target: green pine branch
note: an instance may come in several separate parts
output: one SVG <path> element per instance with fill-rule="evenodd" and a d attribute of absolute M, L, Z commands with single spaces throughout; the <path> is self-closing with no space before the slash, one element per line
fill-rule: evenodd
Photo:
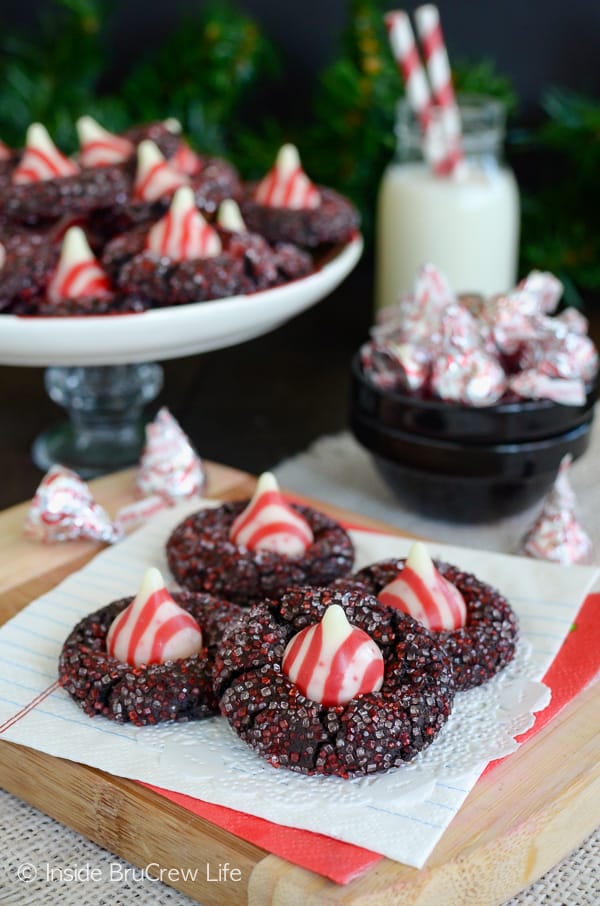
<path fill-rule="evenodd" d="M 288 117 L 276 119 L 252 105 L 266 79 L 275 79 L 281 70 L 278 53 L 253 20 L 230 4 L 216 3 L 187 18 L 162 40 L 161 46 L 134 62 L 129 72 L 110 91 L 104 86 L 113 64 L 107 39 L 116 7 L 114 0 L 53 0 L 31 34 L 4 31 L 0 36 L 0 139 L 15 147 L 22 145 L 27 125 L 36 120 L 44 123 L 59 146 L 68 153 L 76 149 L 74 120 L 88 112 L 109 129 L 118 131 L 133 123 L 176 116 L 199 150 L 230 156 L 246 178 L 258 177 L 269 168 L 282 141 L 296 141 L 307 172 L 315 181 L 332 186 L 351 197 L 360 208 L 367 239 L 372 238 L 376 192 L 383 170 L 393 154 L 395 107 L 404 90 L 390 48 L 382 17 L 389 4 L 381 0 L 350 0 L 347 22 L 336 57 L 320 74 L 309 123 L 295 121 L 293 104 Z M 541 127 L 526 134 L 512 132 L 512 152 L 535 152 L 545 164 L 534 189 L 523 194 L 522 267 L 553 270 L 566 284 L 572 301 L 581 292 L 600 292 L 600 179 L 600 101 L 554 88 L 541 99 L 546 119 Z M 491 94 L 501 99 L 511 112 L 518 104 L 511 81 L 486 60 L 454 63 L 453 77 L 458 92 Z"/>

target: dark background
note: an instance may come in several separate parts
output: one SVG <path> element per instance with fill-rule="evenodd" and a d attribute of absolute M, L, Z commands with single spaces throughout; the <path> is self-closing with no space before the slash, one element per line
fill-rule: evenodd
<path fill-rule="evenodd" d="M 347 423 L 349 363 L 372 321 L 372 261 L 368 253 L 355 272 L 336 293 L 287 325 L 269 335 L 231 349 L 165 363 L 165 388 L 146 413 L 152 416 L 160 404 L 168 406 L 203 456 L 258 473 L 304 448 L 318 436 L 343 430 Z M 556 85 L 598 95 L 600 88 L 600 2 L 596 0 L 513 0 L 495 3 L 442 0 L 439 5 L 450 53 L 470 60 L 488 57 L 513 80 L 521 101 L 518 114 L 525 122 L 538 116 L 540 95 L 547 87 Z M 305 0 L 295 3 L 267 0 L 245 0 L 237 5 L 253 17 L 283 52 L 285 68 L 272 100 L 273 112 L 307 109 L 318 72 L 333 59 L 349 6 L 340 0 Z M 31 497 L 42 475 L 30 461 L 29 450 L 35 436 L 63 416 L 45 394 L 42 369 L 0 367 L 0 507 Z M 112 37 L 122 69 L 148 46 L 156 45 L 182 15 L 203 5 L 179 0 L 130 0 L 117 4 Z M 16 24 L 32 29 L 41 7 L 50 5 L 30 0 L 2 0 L 0 7 L 4 29 Z M 109 82 L 116 72 L 105 75 Z"/>
<path fill-rule="evenodd" d="M 487 56 L 495 62 L 499 71 L 510 76 L 518 91 L 525 114 L 535 111 L 542 92 L 551 84 L 594 94 L 600 92 L 600 1 L 592 0 L 441 0 L 438 5 L 450 54 L 477 60 Z M 237 7 L 256 20 L 261 29 L 282 49 L 286 67 L 279 103 L 306 103 L 319 71 L 333 59 L 349 11 L 349 2 L 338 0 L 238 0 Z M 111 39 L 122 71 L 148 47 L 156 47 L 183 17 L 207 5 L 200 0 L 121 0 L 115 3 Z M 1 0 L 2 28 L 14 26 L 34 27 L 40 11 L 53 6 L 51 0 Z M 420 3 L 392 4 L 385 5 L 389 9 L 400 7 L 410 11 Z"/>

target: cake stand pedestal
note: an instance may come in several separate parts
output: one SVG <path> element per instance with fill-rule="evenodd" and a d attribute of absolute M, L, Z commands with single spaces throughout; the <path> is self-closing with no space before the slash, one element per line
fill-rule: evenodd
<path fill-rule="evenodd" d="M 57 462 L 75 471 L 85 480 L 135 464 L 139 458 L 145 439 L 143 408 L 159 394 L 163 384 L 163 368 L 154 362 L 125 365 L 84 367 L 48 367 L 44 376 L 45 387 L 51 399 L 67 410 L 69 421 L 51 428 L 36 439 L 32 448 L 32 458 L 36 465 L 44 471 Z"/>

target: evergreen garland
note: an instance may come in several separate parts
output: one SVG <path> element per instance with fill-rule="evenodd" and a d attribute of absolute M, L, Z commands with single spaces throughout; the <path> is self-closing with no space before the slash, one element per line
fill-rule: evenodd
<path fill-rule="evenodd" d="M 521 255 L 526 266 L 549 270 L 558 276 L 566 285 L 566 301 L 576 305 L 581 303 L 580 294 L 598 294 L 600 286 L 600 102 L 571 92 L 552 90 L 542 100 L 547 119 L 535 137 L 539 149 L 543 151 L 545 164 L 535 190 L 525 195 L 523 206 L 523 237 Z"/>
<path fill-rule="evenodd" d="M 253 20 L 223 1 L 204 8 L 198 16 L 188 17 L 153 51 L 141 58 L 107 91 L 105 78 L 113 63 L 107 38 L 117 7 L 114 0 L 54 0 L 39 22 L 36 35 L 4 32 L 0 39 L 0 138 L 14 147 L 21 145 L 29 122 L 42 121 L 58 145 L 68 153 L 76 148 L 74 122 L 84 112 L 96 117 L 106 128 L 118 131 L 133 123 L 177 116 L 191 140 L 201 151 L 229 155 L 247 179 L 262 175 L 272 163 L 277 147 L 285 140 L 296 141 L 309 176 L 350 196 L 361 209 L 366 237 L 371 238 L 376 194 L 383 169 L 393 154 L 395 106 L 404 89 L 389 47 L 382 16 L 389 5 L 381 0 L 349 0 L 348 20 L 336 60 L 320 74 L 309 124 L 276 119 L 252 108 L 246 102 L 281 71 L 278 53 Z M 532 190 L 523 195 L 522 269 L 550 269 L 566 283 L 569 301 L 577 301 L 578 292 L 600 292 L 600 180 L 600 103 L 593 99 L 554 89 L 543 98 L 544 124 L 525 138 L 543 163 Z M 498 96 L 513 111 L 517 104 L 510 81 L 496 72 L 491 62 L 457 63 L 453 73 L 456 90 Z"/>

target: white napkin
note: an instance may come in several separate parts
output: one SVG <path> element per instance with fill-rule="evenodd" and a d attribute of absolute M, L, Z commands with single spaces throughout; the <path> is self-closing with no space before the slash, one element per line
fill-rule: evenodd
<path fill-rule="evenodd" d="M 169 577 L 163 546 L 170 531 L 186 514 L 204 504 L 197 501 L 163 512 L 120 544 L 108 548 L 50 592 L 33 602 L 0 630 L 0 737 L 54 755 L 266 818 L 277 823 L 312 830 L 365 847 L 415 867 L 421 868 L 488 762 L 517 748 L 513 738 L 531 725 L 533 712 L 548 704 L 548 690 L 539 682 L 559 649 L 598 570 L 591 567 L 564 567 L 511 556 L 431 544 L 431 554 L 474 573 L 502 591 L 510 600 L 520 620 L 522 641 L 515 662 L 487 685 L 459 695 L 449 722 L 433 745 L 410 764 L 387 774 L 351 781 L 336 778 L 306 777 L 273 768 L 244 746 L 221 717 L 194 723 L 138 728 L 86 716 L 56 684 L 58 656 L 64 639 L 78 620 L 112 600 L 136 592 L 146 566 L 155 565 Z M 359 531 L 352 533 L 357 552 L 356 568 L 385 557 L 406 555 L 410 541 L 392 536 Z"/>

